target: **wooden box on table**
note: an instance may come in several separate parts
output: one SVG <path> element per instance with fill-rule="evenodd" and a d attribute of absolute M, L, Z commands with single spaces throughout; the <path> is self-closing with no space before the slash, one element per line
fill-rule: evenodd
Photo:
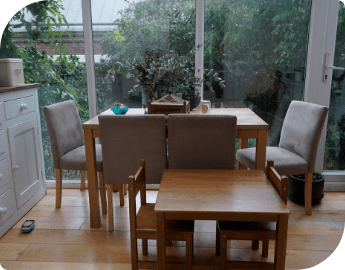
<path fill-rule="evenodd" d="M 164 114 L 167 116 L 168 114 L 179 113 L 190 113 L 190 101 L 188 97 L 186 101 L 176 96 L 171 94 L 170 90 L 167 95 L 158 100 L 156 97 L 156 100 L 151 102 L 150 100 L 148 103 L 148 114 Z"/>

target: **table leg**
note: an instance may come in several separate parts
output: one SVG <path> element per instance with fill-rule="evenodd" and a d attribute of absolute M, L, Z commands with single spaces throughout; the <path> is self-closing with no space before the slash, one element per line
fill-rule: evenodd
<path fill-rule="evenodd" d="M 157 270 L 165 270 L 166 262 L 166 255 L 165 236 L 165 214 L 162 212 L 156 212 L 157 232 Z"/>
<path fill-rule="evenodd" d="M 98 186 L 96 166 L 96 157 L 95 144 L 95 140 L 92 135 L 92 129 L 84 129 L 85 146 L 85 150 L 87 167 L 88 183 L 89 198 L 90 210 L 90 228 L 99 228 L 101 225 L 101 221 L 99 205 Z"/>
<path fill-rule="evenodd" d="M 267 130 L 265 129 L 261 129 L 263 130 L 258 130 L 258 137 L 256 143 L 256 168 L 265 172 L 266 162 L 266 148 L 267 134 Z"/>
<path fill-rule="evenodd" d="M 240 149 L 243 149 L 248 148 L 248 138 L 241 138 L 240 141 Z M 246 170 L 247 168 L 247 167 L 238 161 L 237 162 L 237 169 L 240 170 Z"/>
<path fill-rule="evenodd" d="M 277 231 L 276 235 L 275 252 L 274 262 L 275 264 L 275 270 L 284 270 L 285 268 L 286 253 L 287 241 L 288 221 L 288 217 L 287 213 L 286 215 L 280 215 L 277 224 Z"/>

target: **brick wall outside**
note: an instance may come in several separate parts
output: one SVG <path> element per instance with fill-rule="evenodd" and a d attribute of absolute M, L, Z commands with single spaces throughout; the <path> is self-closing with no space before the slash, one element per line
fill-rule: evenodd
<path fill-rule="evenodd" d="M 29 46 L 34 46 L 40 52 L 45 51 L 51 55 L 59 55 L 63 52 L 60 48 L 54 53 L 56 47 L 56 43 L 64 44 L 67 50 L 67 54 L 85 55 L 85 47 L 83 33 L 77 32 L 70 32 L 73 37 L 73 43 L 68 35 L 64 35 L 61 41 L 58 41 L 58 39 L 56 36 L 54 41 L 55 45 L 41 43 L 37 43 L 33 45 L 30 41 L 26 39 L 26 33 L 19 33 L 11 39 L 13 42 L 20 47 Z M 103 51 L 101 45 L 102 36 L 108 32 L 93 32 L 94 55 L 99 55 L 103 54 Z"/>

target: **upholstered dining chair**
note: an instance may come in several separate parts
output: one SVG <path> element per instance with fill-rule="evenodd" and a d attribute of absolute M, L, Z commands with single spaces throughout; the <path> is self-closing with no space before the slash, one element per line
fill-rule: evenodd
<path fill-rule="evenodd" d="M 314 170 L 317 151 L 318 146 L 323 126 L 328 112 L 328 108 L 320 105 L 299 101 L 292 101 L 288 109 L 283 123 L 279 145 L 278 147 L 274 147 L 270 146 L 266 148 L 266 160 L 273 160 L 277 171 L 281 175 L 291 175 L 306 174 L 305 181 L 305 211 L 309 216 L 312 212 L 311 206 L 312 202 L 312 178 Z M 238 149 L 236 156 L 238 162 L 250 169 L 255 169 L 255 146 L 254 148 Z"/>
<path fill-rule="evenodd" d="M 168 116 L 168 165 L 169 169 L 234 169 L 235 161 L 235 144 L 237 128 L 237 117 L 229 115 L 202 115 L 180 114 L 172 114 Z"/>
<path fill-rule="evenodd" d="M 114 226 L 112 214 L 113 214 L 113 197 L 111 192 L 113 183 L 123 185 L 128 183 L 128 176 L 137 170 L 137 161 L 143 158 L 146 162 L 145 175 L 147 184 L 159 184 L 162 178 L 163 172 L 167 166 L 166 127 L 166 120 L 164 115 L 156 115 L 100 115 L 99 119 L 100 137 L 102 146 L 103 162 L 103 168 L 108 196 L 108 206 L 109 210 L 108 219 L 108 227 L 109 231 L 113 230 Z M 123 198 L 120 197 L 120 205 L 123 205 Z"/>
<path fill-rule="evenodd" d="M 262 222 L 228 221 L 217 221 L 216 242 L 216 255 L 221 257 L 221 265 L 220 269 L 226 269 L 227 263 L 228 240 L 254 240 L 256 241 L 263 240 L 262 251 L 262 257 L 268 257 L 269 240 L 275 240 L 277 231 L 276 228 L 276 222 Z M 288 178 L 285 176 L 280 176 L 274 168 L 274 162 L 269 160 L 267 163 L 267 170 L 266 175 L 269 180 L 285 204 L 287 204 L 288 184 Z M 253 249 L 257 249 L 258 246 L 253 245 Z"/>
<path fill-rule="evenodd" d="M 81 190 L 85 188 L 85 172 L 87 171 L 83 130 L 81 121 L 74 101 L 69 100 L 44 107 L 43 109 L 50 139 L 53 160 L 56 176 L 56 208 L 61 208 L 62 186 L 62 170 L 81 170 Z M 102 150 L 100 145 L 96 145 L 96 156 L 97 170 L 99 174 L 100 189 L 103 215 L 107 213 L 106 194 L 103 173 L 103 167 Z"/>
<path fill-rule="evenodd" d="M 138 253 L 137 239 L 142 239 L 142 252 L 143 256 L 148 255 L 148 239 L 157 239 L 157 233 L 156 214 L 154 209 L 155 205 L 154 203 L 146 203 L 145 160 L 140 160 L 139 165 L 140 166 L 135 175 L 129 176 L 128 181 L 129 206 L 130 220 L 131 252 L 132 270 L 143 269 L 157 269 L 157 262 L 153 261 L 149 261 L 139 260 Z M 171 220 L 166 222 L 166 237 L 168 241 L 186 241 L 186 269 L 192 269 L 193 253 L 194 220 Z M 140 208 L 137 210 L 136 198 L 140 191 Z M 177 265 L 175 267 L 179 268 Z"/>

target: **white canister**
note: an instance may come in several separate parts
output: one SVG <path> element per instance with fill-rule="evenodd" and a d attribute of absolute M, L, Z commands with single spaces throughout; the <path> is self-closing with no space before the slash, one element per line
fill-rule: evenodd
<path fill-rule="evenodd" d="M 13 86 L 20 84 L 24 84 L 23 62 L 23 60 L 21 59 L 9 58 L 5 59 L 0 59 L 0 86 L 4 87 Z"/>
<path fill-rule="evenodd" d="M 200 103 L 200 107 L 203 113 L 209 113 L 211 109 L 211 101 L 207 100 L 201 100 Z M 206 105 L 207 107 L 207 111 L 203 110 L 203 106 L 205 108 Z"/>

